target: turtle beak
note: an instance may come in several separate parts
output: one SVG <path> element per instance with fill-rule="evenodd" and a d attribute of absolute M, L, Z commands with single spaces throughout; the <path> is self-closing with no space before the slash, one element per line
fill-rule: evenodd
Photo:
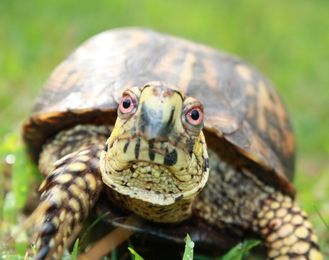
<path fill-rule="evenodd" d="M 141 110 L 140 113 L 140 117 L 138 121 L 138 132 L 148 141 L 152 140 L 157 141 L 164 141 L 168 140 L 168 136 L 172 135 L 175 130 L 177 124 L 180 124 L 180 115 L 182 108 L 182 97 L 176 92 L 171 89 L 158 87 L 160 88 L 144 88 L 142 98 L 140 101 Z"/>

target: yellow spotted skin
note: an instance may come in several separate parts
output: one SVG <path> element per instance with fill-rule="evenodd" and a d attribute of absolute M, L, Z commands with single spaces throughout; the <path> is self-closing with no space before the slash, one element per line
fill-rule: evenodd
<path fill-rule="evenodd" d="M 81 226 L 82 221 L 87 217 L 98 198 L 99 194 L 102 189 L 102 183 L 99 168 L 100 151 L 104 148 L 105 137 L 110 133 L 108 127 L 79 126 L 70 130 L 64 131 L 53 140 L 46 145 L 40 159 L 40 168 L 42 172 L 46 177 L 41 184 L 39 189 L 41 193 L 40 204 L 31 217 L 35 224 L 36 230 L 34 241 L 36 250 L 35 259 L 56 259 L 63 255 L 64 249 L 68 247 L 76 237 Z M 67 145 L 69 139 L 71 146 Z M 61 146 L 66 144 L 65 149 Z"/>
<path fill-rule="evenodd" d="M 313 231 L 311 223 L 308 220 L 306 215 L 296 204 L 290 197 L 285 196 L 280 193 L 274 193 L 262 203 L 256 218 L 253 223 L 254 227 L 261 235 L 265 239 L 265 244 L 268 249 L 268 259 L 278 260 L 281 259 L 299 259 L 322 260 L 323 258 L 319 250 L 317 238 Z"/>
<path fill-rule="evenodd" d="M 38 216 L 38 222 L 42 223 L 36 239 L 36 250 L 38 253 L 34 258 L 41 259 L 49 258 L 48 256 L 54 256 L 55 254 L 59 256 L 63 254 L 63 249 L 67 247 L 76 227 L 79 227 L 81 222 L 88 214 L 97 199 L 102 186 L 99 170 L 91 165 L 85 163 L 79 160 L 79 156 L 90 156 L 92 159 L 100 148 L 96 146 L 86 150 L 82 150 L 72 154 L 63 161 L 61 165 L 57 166 L 52 173 L 48 175 L 41 185 L 40 191 L 42 192 L 40 204 L 40 209 L 45 204 L 49 205 L 43 215 Z M 75 181 L 78 175 L 82 183 L 82 185 Z"/>

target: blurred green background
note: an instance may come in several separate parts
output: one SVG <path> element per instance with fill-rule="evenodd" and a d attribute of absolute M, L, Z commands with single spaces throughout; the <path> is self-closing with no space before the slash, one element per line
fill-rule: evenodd
<path fill-rule="evenodd" d="M 40 88 L 54 67 L 85 39 L 97 33 L 114 27 L 131 26 L 144 26 L 204 43 L 240 56 L 255 66 L 274 82 L 284 99 L 290 113 L 296 132 L 299 146 L 296 185 L 299 193 L 297 199 L 308 213 L 318 233 L 324 249 L 329 247 L 329 231 L 325 224 L 329 222 L 329 31 L 329 0 L 279 0 L 275 1 L 253 0 L 244 1 L 230 0 L 223 1 L 199 0 L 180 1 L 174 0 L 159 1 L 151 0 L 80 1 L 50 0 L 36 0 L 26 1 L 0 0 L 0 139 L 13 131 L 17 131 L 22 120 L 27 117 Z"/>

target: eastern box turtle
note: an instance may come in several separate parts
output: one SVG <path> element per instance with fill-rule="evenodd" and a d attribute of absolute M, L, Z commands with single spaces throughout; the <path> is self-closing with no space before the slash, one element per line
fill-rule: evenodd
<path fill-rule="evenodd" d="M 240 59 L 205 46 L 145 29 L 129 28 L 108 31 L 95 36 L 81 46 L 56 68 L 37 99 L 32 115 L 23 125 L 23 136 L 32 157 L 38 163 L 40 171 L 45 178 L 40 187 L 41 195 L 40 204 L 30 218 L 37 228 L 35 232 L 36 259 L 53 258 L 59 257 L 70 242 L 75 240 L 82 222 L 94 209 L 101 193 L 106 195 L 106 200 L 101 203 L 110 212 L 120 209 L 145 220 L 145 229 L 164 236 L 183 227 L 195 240 L 205 244 L 223 235 L 222 230 L 228 230 L 226 237 L 230 242 L 230 233 L 242 238 L 255 234 L 265 242 L 268 259 L 322 259 L 313 229 L 305 214 L 294 202 L 294 188 L 290 182 L 294 173 L 295 139 L 285 107 L 273 86 L 256 70 Z M 120 218 L 109 220 L 114 223 Z M 126 228 L 135 229 L 133 224 Z"/>

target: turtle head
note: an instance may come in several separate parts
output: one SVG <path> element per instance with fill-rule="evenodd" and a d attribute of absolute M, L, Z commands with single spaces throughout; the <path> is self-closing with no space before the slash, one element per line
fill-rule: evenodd
<path fill-rule="evenodd" d="M 158 82 L 151 82 L 140 88 L 136 87 L 126 90 L 123 94 L 118 109 L 118 116 L 113 130 L 106 144 L 106 148 L 101 157 L 101 169 L 103 181 L 110 189 L 111 198 L 117 201 L 126 208 L 147 219 L 158 222 L 178 222 L 188 217 L 191 213 L 192 202 L 195 197 L 203 188 L 208 178 L 209 167 L 206 143 L 202 132 L 203 124 L 203 105 L 194 98 L 186 97 L 174 87 Z"/>

